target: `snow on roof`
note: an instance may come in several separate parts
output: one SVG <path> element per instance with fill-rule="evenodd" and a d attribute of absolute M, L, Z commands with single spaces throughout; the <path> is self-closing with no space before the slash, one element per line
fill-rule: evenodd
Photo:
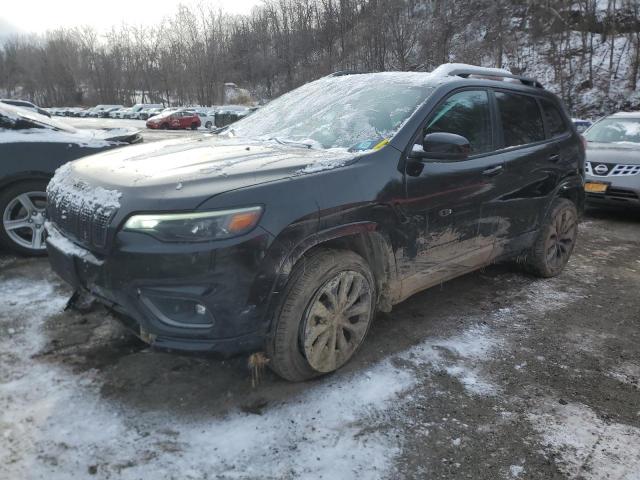
<path fill-rule="evenodd" d="M 618 112 L 611 115 L 611 116 L 615 117 L 634 118 L 640 118 L 640 111 L 633 111 L 629 112 Z"/>
<path fill-rule="evenodd" d="M 511 71 L 501 68 L 492 68 L 460 63 L 447 63 L 439 66 L 430 73 L 434 76 L 447 76 L 456 71 L 461 70 L 467 71 L 481 75 L 486 75 L 493 73 L 497 75 L 512 75 Z"/>

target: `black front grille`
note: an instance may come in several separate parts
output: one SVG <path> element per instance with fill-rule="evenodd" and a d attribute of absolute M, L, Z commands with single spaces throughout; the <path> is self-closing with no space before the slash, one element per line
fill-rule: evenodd
<path fill-rule="evenodd" d="M 610 187 L 605 194 L 608 196 L 622 198 L 634 199 L 638 199 L 638 195 L 634 191 L 618 188 L 614 188 Z"/>
<path fill-rule="evenodd" d="M 115 208 L 106 208 L 89 201 L 83 200 L 81 196 L 71 193 L 66 195 L 62 192 L 57 191 L 55 195 L 49 195 L 47 209 L 48 219 L 53 223 L 63 232 L 88 247 L 96 247 L 101 249 L 106 246 L 108 230 L 111 221 L 116 213 Z"/>

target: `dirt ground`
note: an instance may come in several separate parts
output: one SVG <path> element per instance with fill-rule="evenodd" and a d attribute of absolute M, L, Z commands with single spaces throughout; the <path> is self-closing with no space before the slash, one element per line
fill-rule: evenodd
<path fill-rule="evenodd" d="M 351 363 L 334 375 L 302 384 L 289 384 L 266 370 L 259 386 L 252 388 L 246 357 L 224 360 L 150 350 L 101 308 L 87 315 L 61 310 L 71 292 L 50 272 L 46 259 L 21 259 L 0 253 L 0 479 L 125 478 L 225 479 L 298 478 L 541 479 L 640 480 L 640 214 L 591 211 L 580 225 L 579 245 L 565 273 L 552 280 L 539 280 L 521 273 L 514 266 L 496 266 L 463 277 L 414 296 L 387 314 L 378 315 L 362 349 Z"/>

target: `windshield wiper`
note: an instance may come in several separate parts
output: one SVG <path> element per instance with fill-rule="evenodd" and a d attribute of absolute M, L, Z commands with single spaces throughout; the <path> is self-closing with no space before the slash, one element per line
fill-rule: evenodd
<path fill-rule="evenodd" d="M 272 137 L 268 140 L 272 140 L 282 145 L 289 145 L 296 146 L 304 148 L 311 149 L 313 145 L 305 143 L 293 141 L 293 140 L 282 139 L 277 137 Z"/>

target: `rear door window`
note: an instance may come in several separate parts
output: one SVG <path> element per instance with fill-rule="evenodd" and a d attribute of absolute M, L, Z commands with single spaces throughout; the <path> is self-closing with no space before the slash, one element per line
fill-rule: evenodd
<path fill-rule="evenodd" d="M 492 127 L 488 93 L 482 89 L 477 91 L 463 91 L 450 96 L 438 109 L 423 131 L 423 135 L 439 132 L 451 133 L 463 136 L 469 141 L 472 155 L 488 152 L 492 150 Z"/>
<path fill-rule="evenodd" d="M 504 147 L 520 146 L 545 140 L 544 126 L 540 110 L 535 98 L 530 96 L 503 92 L 496 92 L 495 96 L 498 104 L 499 116 L 501 120 L 504 138 Z"/>
<path fill-rule="evenodd" d="M 551 138 L 557 137 L 562 135 L 568 131 L 568 127 L 559 109 L 551 101 L 544 99 L 540 99 L 543 113 L 548 130 L 548 136 Z"/>

